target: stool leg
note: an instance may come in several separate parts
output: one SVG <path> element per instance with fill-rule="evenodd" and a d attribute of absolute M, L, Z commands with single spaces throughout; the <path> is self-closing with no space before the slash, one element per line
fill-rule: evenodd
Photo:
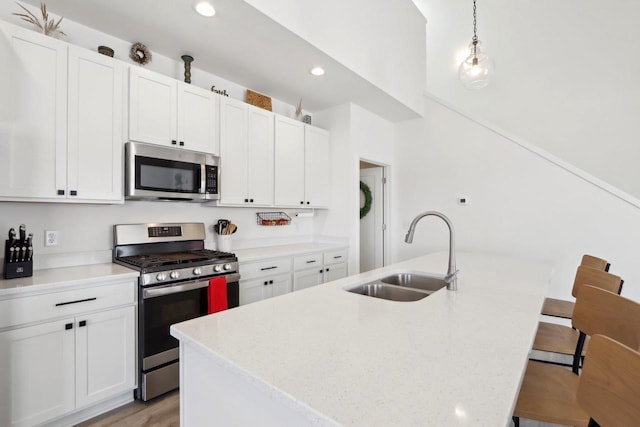
<path fill-rule="evenodd" d="M 512 418 L 514 423 L 514 427 L 519 427 L 519 417 L 513 416 Z"/>

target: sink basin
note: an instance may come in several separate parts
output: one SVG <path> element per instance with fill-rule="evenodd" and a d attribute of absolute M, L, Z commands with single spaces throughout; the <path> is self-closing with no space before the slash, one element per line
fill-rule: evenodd
<path fill-rule="evenodd" d="M 424 298 L 448 285 L 443 278 L 412 273 L 403 272 L 398 273 L 370 282 L 358 285 L 345 290 L 350 292 L 362 295 L 395 301 L 416 301 Z"/>
<path fill-rule="evenodd" d="M 382 278 L 381 282 L 388 284 L 409 288 L 427 291 L 436 291 L 448 285 L 443 278 L 441 278 L 411 273 L 398 273 L 393 275 Z"/>
<path fill-rule="evenodd" d="M 353 288 L 347 289 L 347 291 L 358 294 L 395 301 L 402 301 L 406 302 L 411 301 L 416 301 L 426 297 L 431 293 L 414 290 L 392 285 L 375 282 L 373 283 L 368 283 L 357 286 Z"/>

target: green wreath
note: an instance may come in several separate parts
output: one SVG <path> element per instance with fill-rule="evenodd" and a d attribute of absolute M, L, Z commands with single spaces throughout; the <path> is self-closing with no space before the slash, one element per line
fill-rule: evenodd
<path fill-rule="evenodd" d="M 368 214 L 371 209 L 372 201 L 372 194 L 370 189 L 368 185 L 362 181 L 360 181 L 360 190 L 364 195 L 365 198 L 364 205 L 360 210 L 360 219 L 364 218 Z"/>

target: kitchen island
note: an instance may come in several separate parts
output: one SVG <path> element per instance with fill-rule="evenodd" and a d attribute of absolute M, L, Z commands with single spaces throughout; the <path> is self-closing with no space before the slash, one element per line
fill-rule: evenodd
<path fill-rule="evenodd" d="M 447 264 L 447 254 L 436 253 L 300 291 L 171 326 L 171 333 L 180 340 L 180 402 L 182 426 L 385 426 L 507 426 L 509 422 L 551 274 L 552 264 L 481 254 L 458 253 L 458 291 L 444 289 L 416 302 L 397 302 L 346 292 L 345 288 L 402 271 L 443 274 Z"/>

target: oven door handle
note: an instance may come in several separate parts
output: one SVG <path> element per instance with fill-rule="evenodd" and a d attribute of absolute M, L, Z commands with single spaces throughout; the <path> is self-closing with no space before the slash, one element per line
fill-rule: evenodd
<path fill-rule="evenodd" d="M 206 281 L 196 281 L 198 282 L 193 282 L 181 284 L 169 285 L 147 289 L 143 289 L 143 299 L 145 299 L 162 296 L 203 288 L 208 287 L 210 282 Z"/>
<path fill-rule="evenodd" d="M 203 281 L 198 281 L 181 284 L 170 285 L 171 284 L 160 287 L 156 287 L 149 289 L 144 289 L 143 294 L 143 299 L 145 299 L 162 296 L 203 288 L 209 286 L 209 280 L 205 280 Z M 240 278 L 240 274 L 235 273 L 221 276 L 226 278 L 227 283 L 237 282 Z"/>

